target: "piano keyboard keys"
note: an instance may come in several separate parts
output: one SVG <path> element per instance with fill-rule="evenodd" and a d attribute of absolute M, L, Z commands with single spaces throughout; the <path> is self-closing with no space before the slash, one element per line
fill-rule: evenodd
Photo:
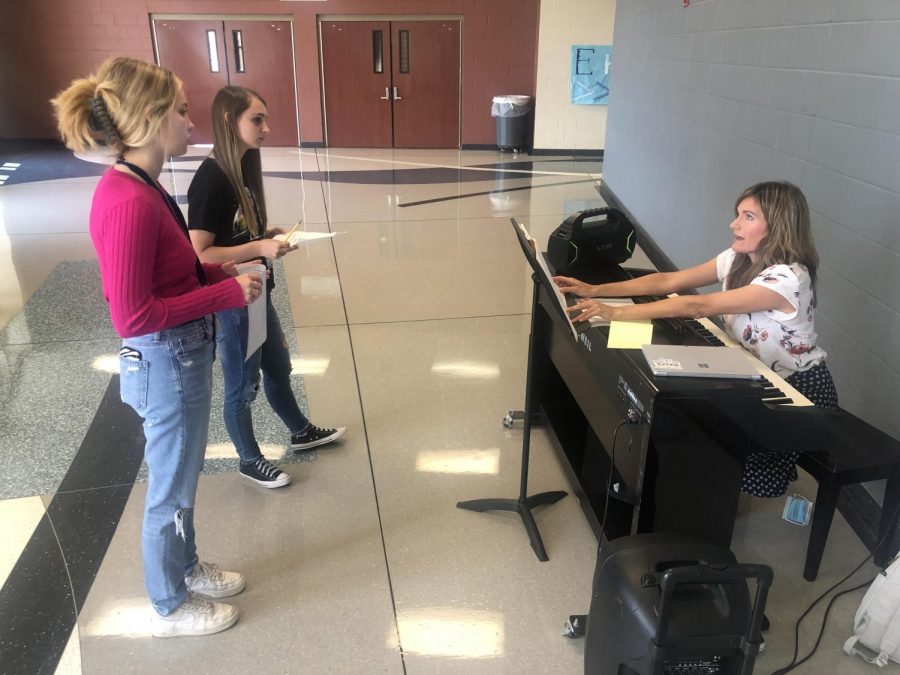
<path fill-rule="evenodd" d="M 701 322 L 693 319 L 687 319 L 685 322 L 713 346 L 725 346 L 725 343 L 715 335 L 712 331 L 707 329 Z"/>
<path fill-rule="evenodd" d="M 780 376 L 763 364 L 760 360 L 745 352 L 746 356 L 763 376 L 762 384 L 768 389 L 772 389 L 770 397 L 769 392 L 764 393 L 763 400 L 771 405 L 808 406 L 814 405 L 810 401 Z M 693 320 L 714 336 L 723 346 L 740 346 L 731 339 L 727 334 L 708 318 L 702 318 L 698 320 Z"/>
<path fill-rule="evenodd" d="M 782 378 L 756 358 L 747 352 L 716 324 L 708 318 L 698 319 L 670 319 L 662 320 L 671 324 L 678 333 L 684 332 L 685 328 L 701 336 L 712 346 L 740 347 L 745 355 L 763 377 L 762 383 L 769 387 L 775 387 L 776 391 L 769 394 L 764 393 L 763 400 L 768 404 L 774 405 L 805 406 L 814 406 L 809 400 Z M 635 302 L 649 301 L 654 298 L 636 298 Z M 673 293 L 668 297 L 676 297 L 678 293 Z"/>

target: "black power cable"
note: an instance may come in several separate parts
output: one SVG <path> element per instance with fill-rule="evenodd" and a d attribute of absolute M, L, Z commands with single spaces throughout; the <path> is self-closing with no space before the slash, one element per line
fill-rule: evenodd
<path fill-rule="evenodd" d="M 811 651 L 801 660 L 797 661 L 799 653 L 799 628 L 802 621 L 816 605 L 830 593 L 854 575 L 867 562 L 873 557 L 874 553 L 886 540 L 892 533 L 892 527 L 900 511 L 900 505 L 898 505 L 890 519 L 884 535 L 876 544 L 871 552 L 849 573 L 843 578 L 834 584 L 813 601 L 810 605 L 798 619 L 795 625 L 795 635 L 793 656 L 790 663 L 772 672 L 772 675 L 784 675 L 804 663 L 812 657 L 817 649 L 823 636 L 829 612 L 835 600 L 841 596 L 861 589 L 869 585 L 876 579 L 877 575 L 871 579 L 859 585 L 835 594 L 827 606 L 816 642 Z"/>
<path fill-rule="evenodd" d="M 615 456 L 617 437 L 620 429 L 631 422 L 627 417 L 619 422 L 614 431 L 610 456 L 610 464 L 605 499 L 603 517 L 598 538 L 597 556 L 599 556 L 605 532 L 605 525 L 607 521 L 609 505 L 610 492 L 612 488 L 615 469 Z"/>
<path fill-rule="evenodd" d="M 609 505 L 609 497 L 613 484 L 613 477 L 615 469 L 615 451 L 619 430 L 625 425 L 638 423 L 639 420 L 631 419 L 627 417 L 619 422 L 614 431 L 610 456 L 610 465 L 604 507 L 603 517 L 598 538 L 597 557 L 599 558 L 604 536 L 605 525 L 607 520 Z M 563 632 L 563 636 L 571 639 L 583 637 L 586 632 L 587 615 L 570 615 Z M 630 449 L 633 441 L 633 433 L 627 445 Z"/>

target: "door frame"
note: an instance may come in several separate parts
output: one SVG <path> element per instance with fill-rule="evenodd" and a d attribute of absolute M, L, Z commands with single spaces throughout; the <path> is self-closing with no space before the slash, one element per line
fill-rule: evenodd
<path fill-rule="evenodd" d="M 410 22 L 421 21 L 457 21 L 460 27 L 459 34 L 460 45 L 458 71 L 458 131 L 457 148 L 461 148 L 462 144 L 463 121 L 463 66 L 464 62 L 463 47 L 464 16 L 460 15 L 449 15 L 437 14 L 433 15 L 373 14 L 364 14 L 356 15 L 340 14 L 334 15 L 322 14 L 317 16 L 318 53 L 320 66 L 319 71 L 323 124 L 323 135 L 325 146 L 329 148 L 326 98 L 325 97 L 325 68 L 322 41 L 322 22 L 331 22 L 402 21 Z"/>
<path fill-rule="evenodd" d="M 265 22 L 269 21 L 286 22 L 290 23 L 291 49 L 291 68 L 293 84 L 295 116 L 294 120 L 296 144 L 299 149 L 301 145 L 299 95 L 297 73 L 295 29 L 293 15 L 245 14 L 221 13 L 223 14 L 193 13 L 174 14 L 170 13 L 150 13 L 150 24 L 155 64 L 160 65 L 156 31 L 156 20 L 176 21 L 181 20 L 208 20 L 227 21 L 232 20 Z M 226 63 L 227 63 L 228 39 L 225 40 Z"/>

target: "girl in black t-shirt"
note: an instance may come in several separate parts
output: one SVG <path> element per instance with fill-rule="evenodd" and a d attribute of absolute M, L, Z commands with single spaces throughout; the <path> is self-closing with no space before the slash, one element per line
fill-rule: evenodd
<path fill-rule="evenodd" d="M 188 190 L 190 240 L 203 262 L 278 258 L 297 248 L 273 236 L 286 233 L 281 227 L 268 228 L 259 149 L 269 132 L 266 104 L 260 95 L 246 88 L 227 85 L 217 93 L 212 106 L 214 148 L 210 156 L 202 162 Z M 251 405 L 259 389 L 260 369 L 267 400 L 290 431 L 292 449 L 295 453 L 332 442 L 344 434 L 346 428 L 327 429 L 316 427 L 300 411 L 290 384 L 291 360 L 277 313 L 267 292 L 267 337 L 261 348 L 247 357 L 248 313 L 246 308 L 217 312 L 217 338 L 219 359 L 222 365 L 225 387 L 224 421 L 241 460 L 240 474 L 264 487 L 273 488 L 289 484 L 292 476 L 281 471 L 262 455 L 253 431 Z M 274 279 L 270 277 L 268 291 L 274 286 Z"/>

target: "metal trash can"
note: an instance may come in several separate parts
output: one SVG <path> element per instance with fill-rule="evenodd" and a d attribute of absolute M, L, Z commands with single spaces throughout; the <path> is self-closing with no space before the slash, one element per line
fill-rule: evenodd
<path fill-rule="evenodd" d="M 517 151 L 528 147 L 529 127 L 532 109 L 532 97 L 525 95 L 503 95 L 493 97 L 491 113 L 495 119 L 496 127 L 496 142 L 499 150 L 512 149 Z"/>

